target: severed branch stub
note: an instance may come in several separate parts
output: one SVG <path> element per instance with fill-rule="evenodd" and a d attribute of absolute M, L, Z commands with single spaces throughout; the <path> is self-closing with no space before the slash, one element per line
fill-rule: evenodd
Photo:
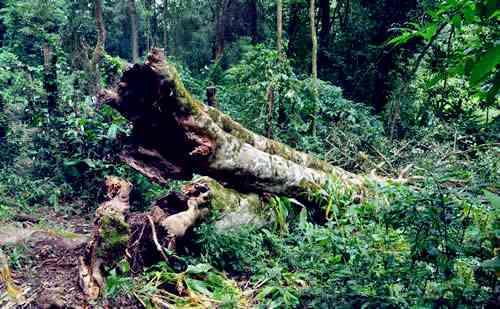
<path fill-rule="evenodd" d="M 128 213 L 129 207 L 128 201 L 132 186 L 128 181 L 112 176 L 105 179 L 108 201 L 102 203 L 96 211 L 96 218 L 94 222 L 94 231 L 85 251 L 85 255 L 79 258 L 80 286 L 89 299 L 97 299 L 104 289 L 105 269 L 109 270 L 116 266 L 120 260 L 126 258 L 131 266 L 131 270 L 136 273 L 141 272 L 145 268 L 164 260 L 171 263 L 175 258 L 170 253 L 176 250 L 177 240 L 183 238 L 196 223 L 205 218 L 211 213 L 215 228 L 221 231 L 239 227 L 244 224 L 253 224 L 257 226 L 262 226 L 272 223 L 274 219 L 269 213 L 264 210 L 265 204 L 257 194 L 253 193 L 243 194 L 231 189 L 226 188 L 214 180 L 207 177 L 200 177 L 184 185 L 179 192 L 172 192 L 162 198 L 155 201 L 149 211 L 142 213 Z"/>

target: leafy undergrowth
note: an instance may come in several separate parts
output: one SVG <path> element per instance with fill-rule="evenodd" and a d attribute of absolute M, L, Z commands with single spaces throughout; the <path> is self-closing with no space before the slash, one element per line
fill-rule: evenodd
<path fill-rule="evenodd" d="M 108 279 L 109 296 L 113 297 L 121 293 L 139 299 L 147 306 L 160 307 L 164 304 L 179 306 L 288 308 L 299 307 L 447 307 L 468 306 L 477 307 L 497 305 L 499 260 L 497 256 L 500 212 L 498 144 L 492 143 L 462 146 L 451 140 L 428 135 L 425 139 L 413 140 L 405 151 L 405 158 L 414 162 L 413 174 L 423 176 L 418 183 L 410 184 L 389 183 L 383 186 L 375 184 L 361 203 L 352 204 L 352 194 L 333 181 L 310 196 L 320 207 L 314 212 L 308 211 L 295 201 L 284 198 L 273 198 L 271 204 L 277 219 L 274 227 L 259 230 L 251 226 L 242 227 L 237 230 L 218 233 L 209 222 L 197 227 L 190 237 L 198 240 L 197 245 L 187 249 L 187 256 L 179 257 L 184 272 L 178 272 L 164 264 L 153 267 L 139 278 L 133 279 L 113 273 Z M 318 213 L 326 217 L 325 222 L 317 222 Z M 461 140 L 468 140 L 473 137 L 462 135 Z"/>
<path fill-rule="evenodd" d="M 329 83 L 321 82 L 317 134 L 312 136 L 309 129 L 311 117 L 310 81 L 294 74 L 284 60 L 277 68 L 277 53 L 260 47 L 226 73 L 227 84 L 219 88 L 220 108 L 254 131 L 264 133 L 267 116 L 266 90 L 271 84 L 279 97 L 274 107 L 272 122 L 275 138 L 301 150 L 313 152 L 339 166 L 361 174 L 373 171 L 382 176 L 397 177 L 403 169 L 422 179 L 418 183 L 407 185 L 393 184 L 369 189 L 372 193 L 359 204 L 351 204 L 352 198 L 335 182 L 310 194 L 319 207 L 308 213 L 296 202 L 274 196 L 271 204 L 277 219 L 276 226 L 258 230 L 250 226 L 222 234 L 216 233 L 209 222 L 197 227 L 190 236 L 199 241 L 181 256 L 175 270 L 162 263 L 132 279 L 125 264 L 109 273 L 106 296 L 112 302 L 123 298 L 152 307 L 172 306 L 233 307 L 422 307 L 497 306 L 499 262 L 495 255 L 499 246 L 499 167 L 498 118 L 489 124 L 457 118 L 447 122 L 432 117 L 423 124 L 407 124 L 400 140 L 390 140 L 386 135 L 381 117 L 374 117 L 367 106 L 344 99 L 341 90 Z M 142 210 L 168 189 L 155 185 L 117 161 L 116 156 L 121 139 L 131 128 L 113 109 L 103 107 L 97 111 L 93 103 L 74 86 L 82 71 L 59 72 L 62 97 L 57 116 L 49 115 L 43 104 L 36 104 L 45 94 L 42 88 L 41 66 L 33 68 L 34 82 L 19 68 L 22 61 L 15 55 L 4 50 L 0 55 L 4 67 L 0 68 L 0 81 L 7 86 L 2 95 L 6 108 L 0 120 L 8 133 L 0 149 L 0 222 L 13 220 L 19 212 L 32 214 L 36 208 L 46 207 L 72 216 L 91 215 L 103 195 L 102 178 L 111 174 L 126 178 L 134 184 L 131 200 L 133 210 Z M 182 75 L 189 89 L 201 96 L 205 89 L 204 84 L 186 72 Z M 22 266 L 21 252 L 10 251 L 10 258 L 13 270 Z"/>
<path fill-rule="evenodd" d="M 235 281 L 229 279 L 222 273 L 216 270 L 209 264 L 190 265 L 184 272 L 177 272 L 164 261 L 146 270 L 143 275 L 135 279 L 118 274 L 128 272 L 128 265 L 124 260 L 117 268 L 112 270 L 106 281 L 106 296 L 112 300 L 120 296 L 137 299 L 145 308 L 187 308 L 192 307 L 209 308 L 213 307 L 224 308 L 236 308 L 247 307 L 248 303 Z"/>

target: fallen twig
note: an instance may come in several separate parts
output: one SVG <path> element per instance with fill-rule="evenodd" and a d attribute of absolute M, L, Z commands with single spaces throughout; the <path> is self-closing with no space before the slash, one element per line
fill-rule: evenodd
<path fill-rule="evenodd" d="M 168 258 L 165 254 L 163 250 L 163 248 L 160 244 L 158 240 L 154 223 L 152 219 L 148 214 L 147 217 L 151 227 L 153 240 L 156 246 L 156 248 L 168 264 L 169 261 Z"/>

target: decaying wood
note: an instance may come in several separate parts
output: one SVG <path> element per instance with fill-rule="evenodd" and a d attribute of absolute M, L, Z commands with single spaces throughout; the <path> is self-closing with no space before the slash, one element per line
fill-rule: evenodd
<path fill-rule="evenodd" d="M 153 203 L 150 211 L 146 213 L 132 214 L 128 221 L 130 225 L 131 236 L 127 250 L 127 256 L 134 271 L 138 271 L 161 260 L 171 260 L 165 255 L 164 248 L 171 252 L 175 251 L 177 241 L 185 236 L 188 230 L 192 228 L 197 222 L 210 216 L 216 229 L 221 232 L 237 228 L 244 224 L 252 224 L 258 226 L 262 226 L 272 223 L 274 217 L 264 210 L 266 204 L 256 193 L 243 194 L 231 189 L 226 188 L 211 178 L 205 177 L 200 177 L 184 185 L 179 192 L 173 192 Z"/>
<path fill-rule="evenodd" d="M 126 219 L 129 208 L 129 195 L 132 189 L 132 185 L 128 182 L 122 179 L 115 177 L 108 177 L 105 182 L 108 200 L 100 205 L 96 211 L 96 217 L 94 221 L 94 230 L 90 242 L 88 243 L 85 256 L 80 258 L 79 263 L 80 286 L 90 300 L 97 299 L 104 288 L 103 269 L 104 264 L 108 268 L 113 268 L 125 255 L 126 250 L 129 238 L 129 226 Z"/>
<path fill-rule="evenodd" d="M 188 230 L 192 228 L 196 223 L 210 215 L 216 229 L 220 231 L 225 231 L 239 227 L 244 224 L 253 224 L 257 226 L 262 226 L 273 222 L 274 217 L 265 211 L 265 202 L 255 193 L 242 194 L 232 189 L 226 188 L 214 180 L 207 177 L 200 177 L 184 185 L 179 192 L 171 192 L 166 196 L 154 202 L 149 211 L 144 213 L 128 213 L 129 208 L 128 199 L 132 187 L 130 183 L 117 177 L 107 177 L 106 184 L 108 201 L 101 204 L 96 212 L 95 227 L 91 239 L 87 245 L 86 254 L 79 259 L 80 286 L 89 299 L 97 299 L 103 290 L 105 273 L 103 268 L 109 269 L 114 268 L 121 259 L 126 258 L 134 272 L 140 272 L 145 268 L 163 260 L 170 262 L 172 258 L 166 252 L 175 252 L 177 241 L 185 236 Z"/>
<path fill-rule="evenodd" d="M 100 91 L 99 98 L 101 102 L 111 105 L 132 122 L 134 128 L 129 140 L 129 149 L 147 149 L 154 156 L 146 156 L 148 160 L 154 157 L 155 162 L 162 162 L 161 166 L 169 167 L 155 174 L 161 174 L 161 179 L 191 179 L 193 174 L 207 175 L 228 186 L 243 192 L 266 192 L 278 195 L 301 198 L 312 187 L 321 186 L 332 178 L 357 191 L 363 190 L 365 179 L 280 143 L 251 132 L 229 117 L 216 109 L 205 105 L 194 99 L 184 87 L 175 68 L 167 63 L 162 50 L 154 49 L 147 58 L 145 64 L 136 64 L 124 73 L 116 91 Z M 122 158 L 129 162 L 144 163 L 138 170 L 144 173 L 145 169 L 151 167 L 143 155 L 137 156 L 137 151 L 123 153 Z M 155 165 L 153 170 L 162 169 Z"/>

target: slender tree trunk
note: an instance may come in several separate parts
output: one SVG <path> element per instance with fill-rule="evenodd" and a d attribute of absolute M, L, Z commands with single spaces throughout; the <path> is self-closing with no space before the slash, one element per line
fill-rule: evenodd
<path fill-rule="evenodd" d="M 3 45 L 3 40 L 5 32 L 5 27 L 3 23 L 3 19 L 0 19 L 0 47 L 4 46 Z M 0 1 L 0 9 L 3 9 L 5 5 L 4 1 Z"/>
<path fill-rule="evenodd" d="M 57 110 L 58 87 L 57 82 L 57 56 L 53 52 L 50 46 L 46 42 L 43 47 L 44 65 L 44 73 L 43 77 L 44 88 L 46 92 L 47 96 L 47 106 L 48 112 L 51 117 L 54 116 Z"/>
<path fill-rule="evenodd" d="M 6 142 L 6 138 L 8 129 L 8 120 L 5 113 L 5 107 L 2 93 L 0 93 L 0 145 L 2 145 Z"/>
<path fill-rule="evenodd" d="M 273 137 L 273 121 L 274 101 L 274 94 L 272 85 L 270 85 L 267 89 L 268 116 L 267 120 L 266 129 L 266 137 L 272 139 Z"/>
<path fill-rule="evenodd" d="M 330 8 L 330 0 L 319 0 L 319 16 L 321 23 L 321 29 L 319 33 L 319 59 L 318 64 L 320 72 L 322 68 L 327 66 L 327 55 L 329 39 L 331 25 Z"/>
<path fill-rule="evenodd" d="M 351 6 L 350 4 L 350 0 L 345 0 L 344 9 L 345 9 L 343 18 L 342 19 L 342 26 L 344 27 L 349 23 L 350 15 Z"/>
<path fill-rule="evenodd" d="M 166 52 L 167 52 L 168 44 L 168 22 L 167 24 L 168 16 L 168 0 L 164 0 L 163 15 L 163 47 L 165 51 Z"/>
<path fill-rule="evenodd" d="M 216 33 L 215 40 L 214 53 L 213 57 L 215 63 L 219 62 L 222 57 L 224 53 L 225 43 L 225 18 L 226 4 L 226 0 L 218 0 L 216 4 L 216 21 L 215 25 L 216 29 L 215 28 Z"/>
<path fill-rule="evenodd" d="M 317 112 L 319 105 L 318 83 L 317 78 L 318 80 L 317 71 L 317 59 L 318 47 L 316 30 L 315 23 L 315 0 L 310 0 L 309 14 L 310 24 L 310 30 L 312 46 L 311 63 L 311 76 L 313 85 L 313 97 L 314 103 L 311 127 L 311 130 L 314 136 L 316 133 L 316 122 Z"/>
<path fill-rule="evenodd" d="M 146 49 L 149 50 L 153 47 L 152 44 L 152 15 L 153 5 L 152 0 L 145 0 L 146 11 L 147 11 L 146 19 L 145 24 L 146 22 Z"/>
<path fill-rule="evenodd" d="M 131 41 L 132 55 L 132 59 L 134 63 L 138 62 L 139 58 L 138 32 L 138 20 L 136 7 L 135 0 L 128 0 L 128 12 L 130 17 L 131 31 Z"/>
<path fill-rule="evenodd" d="M 278 54 L 281 59 L 282 55 L 283 41 L 282 43 L 283 29 L 283 1 L 281 0 L 277 0 L 276 2 L 277 10 L 276 15 L 277 13 L 277 48 Z"/>
<path fill-rule="evenodd" d="M 252 44 L 256 44 L 260 41 L 259 28 L 259 12 L 258 7 L 257 0 L 250 0 L 249 2 L 249 6 L 248 17 L 250 21 L 250 33 L 252 40 Z"/>
<path fill-rule="evenodd" d="M 156 8 L 157 6 L 156 0 L 155 1 L 151 1 L 151 47 L 154 48 L 159 47 L 159 42 L 160 42 L 159 38 L 159 34 L 160 32 L 158 20 L 159 20 L 158 11 Z"/>
<path fill-rule="evenodd" d="M 96 45 L 92 59 L 91 64 L 91 71 L 92 78 L 91 80 L 94 84 L 91 93 L 97 93 L 100 88 L 100 75 L 98 67 L 98 63 L 100 62 L 102 55 L 105 51 L 106 35 L 106 31 L 103 18 L 102 7 L 102 0 L 95 0 L 95 17 L 97 32 L 97 40 Z"/>

